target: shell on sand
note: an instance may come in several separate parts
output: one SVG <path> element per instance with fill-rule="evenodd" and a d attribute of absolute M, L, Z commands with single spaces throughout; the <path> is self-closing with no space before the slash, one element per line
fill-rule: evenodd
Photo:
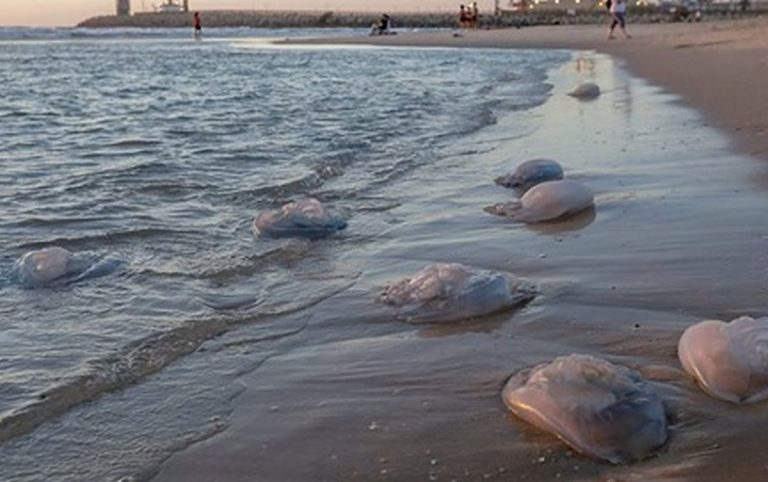
<path fill-rule="evenodd" d="M 521 305 L 536 295 L 532 286 L 508 274 L 481 270 L 475 270 L 457 263 L 433 263 L 420 270 L 412 277 L 388 287 L 379 299 L 383 303 L 397 307 L 401 318 L 414 322 L 425 321 L 448 321 L 484 315 Z"/>
<path fill-rule="evenodd" d="M 686 329 L 678 343 L 678 355 L 683 367 L 707 393 L 719 399 L 735 403 L 750 403 L 765 400 L 768 396 L 768 318 L 755 319 L 745 316 L 726 323 L 716 320 L 705 320 Z"/>
<path fill-rule="evenodd" d="M 258 237 L 269 237 L 273 238 L 290 237 L 302 237 L 312 239 L 324 238 L 346 228 L 348 222 L 340 216 L 331 213 L 316 199 L 309 198 L 289 203 L 276 210 L 266 210 L 259 213 L 252 222 L 253 233 Z"/>
<path fill-rule="evenodd" d="M 581 99 L 593 99 L 599 96 L 601 93 L 600 87 L 596 84 L 592 83 L 582 83 L 576 87 L 573 91 L 569 92 L 568 95 L 574 97 Z"/>
<path fill-rule="evenodd" d="M 31 286 L 46 284 L 66 276 L 69 272 L 73 254 L 64 248 L 56 247 L 49 247 L 43 249 L 29 252 L 23 255 L 16 263 L 14 267 L 15 275 L 22 284 Z"/>
<path fill-rule="evenodd" d="M 665 443 L 668 437 L 668 429 L 666 415 L 661 399 L 649 389 L 639 374 L 624 367 L 587 355 L 569 355 L 516 374 L 505 385 L 502 395 L 505 404 L 516 416 L 537 427 L 553 434 L 580 452 L 613 463 L 626 463 L 646 458 Z"/>
<path fill-rule="evenodd" d="M 576 213 L 594 205 L 594 195 L 591 190 L 580 182 L 567 180 L 550 181 L 539 184 L 528 190 L 519 201 L 498 204 L 485 208 L 485 211 L 495 215 L 505 216 L 520 222 L 532 223 L 552 220 Z"/>
<path fill-rule="evenodd" d="M 543 182 L 563 179 L 564 174 L 562 167 L 556 161 L 548 159 L 533 159 L 524 162 L 516 167 L 514 172 L 495 179 L 496 184 L 506 187 L 527 190 L 534 186 Z"/>

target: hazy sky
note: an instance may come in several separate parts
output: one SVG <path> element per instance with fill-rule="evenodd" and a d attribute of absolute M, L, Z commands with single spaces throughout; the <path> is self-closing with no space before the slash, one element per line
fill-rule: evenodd
<path fill-rule="evenodd" d="M 190 0 L 191 9 L 225 9 L 229 8 L 264 9 L 357 10 L 393 11 L 400 10 L 416 11 L 453 10 L 464 0 L 280 0 Z M 115 13 L 115 0 L 0 0 L 0 25 L 31 26 L 71 26 L 83 19 L 94 15 Z M 165 0 L 131 0 L 133 11 L 151 10 L 152 5 L 161 3 Z M 492 9 L 493 0 L 478 0 L 481 9 Z"/>

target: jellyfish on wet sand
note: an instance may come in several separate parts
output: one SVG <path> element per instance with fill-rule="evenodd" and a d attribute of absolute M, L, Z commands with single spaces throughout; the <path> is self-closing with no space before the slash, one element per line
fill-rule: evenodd
<path fill-rule="evenodd" d="M 448 321 L 485 315 L 519 306 L 531 300 L 535 295 L 535 290 L 531 285 L 509 274 L 482 270 L 476 270 L 457 263 L 433 263 L 418 271 L 414 276 L 387 287 L 380 297 L 382 303 L 396 307 L 400 318 L 413 322 L 426 321 Z"/>
<path fill-rule="evenodd" d="M 577 98 L 586 100 L 590 99 L 594 99 L 600 96 L 601 92 L 600 88 L 597 84 L 588 82 L 579 85 L 572 91 L 568 93 L 568 95 Z"/>
<path fill-rule="evenodd" d="M 751 403 L 765 400 L 768 396 L 768 318 L 754 319 L 746 315 L 727 323 L 716 320 L 705 320 L 686 329 L 678 343 L 678 356 L 683 367 L 707 393 L 719 399 L 734 403 Z"/>
<path fill-rule="evenodd" d="M 590 189 L 579 181 L 567 180 L 550 181 L 539 184 L 528 190 L 519 201 L 498 204 L 484 208 L 487 213 L 508 217 L 516 221 L 528 223 L 533 223 L 553 220 L 573 214 L 594 206 L 594 195 Z"/>
<path fill-rule="evenodd" d="M 646 458 L 666 442 L 668 435 L 666 414 L 661 399 L 649 388 L 638 374 L 629 369 L 589 355 L 569 355 L 518 373 L 509 379 L 502 392 L 504 403 L 518 417 L 542 430 L 552 433 L 579 452 L 613 463 L 626 463 Z"/>
<path fill-rule="evenodd" d="M 495 183 L 501 186 L 526 191 L 534 186 L 543 182 L 563 179 L 564 174 L 562 167 L 556 161 L 548 159 L 531 159 L 517 166 L 514 172 L 496 178 Z"/>

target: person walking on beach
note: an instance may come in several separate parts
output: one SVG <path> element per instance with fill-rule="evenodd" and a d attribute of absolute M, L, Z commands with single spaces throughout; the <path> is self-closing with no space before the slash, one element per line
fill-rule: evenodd
<path fill-rule="evenodd" d="M 199 12 L 195 12 L 193 16 L 194 37 L 198 40 L 201 39 L 202 33 L 202 27 L 201 20 Z"/>
<path fill-rule="evenodd" d="M 612 20 L 607 39 L 613 39 L 613 33 L 616 26 L 618 25 L 625 39 L 631 38 L 626 29 L 626 23 L 625 19 L 626 9 L 626 0 L 612 0 L 609 8 L 612 18 Z"/>
<path fill-rule="evenodd" d="M 459 20 L 459 27 L 462 29 L 467 28 L 468 25 L 469 15 L 468 9 L 467 9 L 464 4 L 460 5 Z"/>

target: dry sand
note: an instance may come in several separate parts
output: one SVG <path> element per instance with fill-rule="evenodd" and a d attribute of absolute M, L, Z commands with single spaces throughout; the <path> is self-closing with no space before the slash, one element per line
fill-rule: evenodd
<path fill-rule="evenodd" d="M 529 115 L 540 129 L 497 155 L 462 158 L 449 170 L 436 166 L 428 184 L 406 178 L 404 192 L 414 192 L 397 214 L 406 218 L 437 204 L 442 208 L 423 221 L 402 225 L 366 256 L 365 273 L 353 289 L 313 309 L 296 350 L 276 355 L 240 381 L 248 387 L 235 403 L 227 431 L 172 456 L 156 473 L 157 481 L 525 480 L 708 481 L 768 479 L 764 447 L 768 441 L 766 405 L 739 407 L 711 400 L 680 369 L 675 346 L 684 327 L 704 318 L 730 319 L 742 314 L 762 315 L 768 312 L 768 206 L 765 167 L 753 158 L 732 154 L 713 129 L 691 111 L 666 105 L 670 97 L 636 79 L 625 82 L 609 72 L 604 58 L 585 56 L 578 60 L 593 65 L 609 91 L 595 103 L 549 102 Z M 768 41 L 765 20 L 723 24 L 628 26 L 633 39 L 605 41 L 605 28 L 561 27 L 464 33 L 459 39 L 446 32 L 369 39 L 340 39 L 335 42 L 428 46 L 537 47 L 596 50 L 625 59 L 632 72 L 679 94 L 734 137 L 743 151 L 768 157 L 768 75 Z M 670 444 L 656 458 L 629 466 L 612 467 L 574 454 L 560 442 L 513 419 L 502 406 L 498 392 L 504 380 L 514 370 L 572 352 L 596 354 L 643 371 L 663 397 L 673 424 Z M 536 280 L 543 294 L 524 310 L 448 326 L 409 327 L 383 320 L 374 301 L 376 289 L 398 272 L 411 270 L 428 260 L 455 261 L 486 268 L 505 269 Z M 533 228 L 519 227 L 481 213 L 480 208 L 507 194 L 489 181 L 516 156 L 541 154 L 542 145 L 553 158 L 571 160 L 567 166 L 597 191 L 597 211 L 564 223 Z M 441 176 L 463 179 L 467 185 L 461 192 L 440 192 Z M 342 264 L 357 259 L 353 248 Z"/>

